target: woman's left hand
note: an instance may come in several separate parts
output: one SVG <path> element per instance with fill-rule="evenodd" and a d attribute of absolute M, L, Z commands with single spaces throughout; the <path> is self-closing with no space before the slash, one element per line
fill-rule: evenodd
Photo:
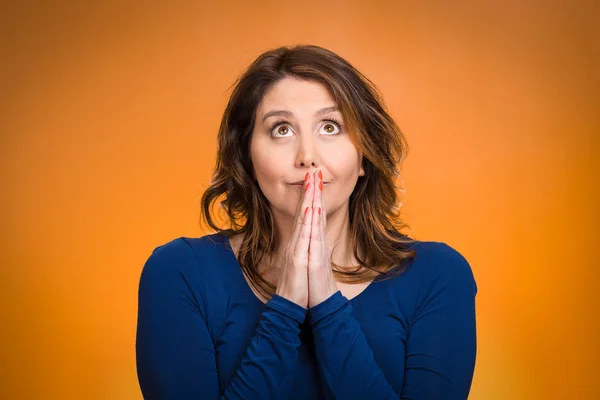
<path fill-rule="evenodd" d="M 323 183 L 321 170 L 315 173 L 314 179 L 315 187 L 313 194 L 313 214 L 309 250 L 308 277 L 308 307 L 314 307 L 330 297 L 338 291 L 334 278 L 330 262 L 330 251 L 327 243 L 326 230 L 326 222 L 325 199 L 323 195 Z"/>

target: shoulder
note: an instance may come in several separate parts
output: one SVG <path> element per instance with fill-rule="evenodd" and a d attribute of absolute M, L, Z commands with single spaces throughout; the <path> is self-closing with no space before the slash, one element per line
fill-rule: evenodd
<path fill-rule="evenodd" d="M 421 284 L 428 286 L 429 289 L 453 287 L 459 287 L 466 291 L 473 291 L 474 296 L 477 291 L 477 287 L 473 271 L 470 264 L 464 256 L 457 250 L 444 242 L 430 241 L 417 241 L 412 248 L 417 252 L 410 267 L 418 277 Z"/>
<path fill-rule="evenodd" d="M 201 259 L 205 257 L 218 258 L 222 252 L 215 251 L 218 246 L 222 245 L 222 239 L 216 234 L 209 234 L 198 238 L 180 237 L 159 245 L 152 250 L 144 265 L 142 275 L 161 275 L 177 273 L 186 273 L 197 270 Z"/>

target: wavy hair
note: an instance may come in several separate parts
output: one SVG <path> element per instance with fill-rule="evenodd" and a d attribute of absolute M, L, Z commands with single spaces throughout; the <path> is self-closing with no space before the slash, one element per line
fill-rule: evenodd
<path fill-rule="evenodd" d="M 276 287 L 262 277 L 258 267 L 265 256 L 269 256 L 269 269 L 272 264 L 272 256 L 276 245 L 273 216 L 268 201 L 253 178 L 253 168 L 250 156 L 250 143 L 255 121 L 256 110 L 268 90 L 284 77 L 292 77 L 324 84 L 339 107 L 352 142 L 362 154 L 365 175 L 360 177 L 349 199 L 349 213 L 353 254 L 359 265 L 353 268 L 332 264 L 335 279 L 345 283 L 360 283 L 390 277 L 393 272 L 402 273 L 415 255 L 414 240 L 399 231 L 409 227 L 401 220 L 399 212 L 400 204 L 397 183 L 400 177 L 399 169 L 409 150 L 404 135 L 387 112 L 383 101 L 374 84 L 345 60 L 329 50 L 313 45 L 295 45 L 276 48 L 260 55 L 233 84 L 234 88 L 222 117 L 218 134 L 218 150 L 216 164 L 210 184 L 201 199 L 201 220 L 217 232 L 229 237 L 243 232 L 244 237 L 237 255 L 238 262 L 253 287 L 268 300 L 275 293 Z M 222 196 L 219 205 L 225 210 L 230 228 L 224 229 L 215 224 L 212 205 Z M 364 259 L 359 257 L 359 248 L 365 255 Z"/>

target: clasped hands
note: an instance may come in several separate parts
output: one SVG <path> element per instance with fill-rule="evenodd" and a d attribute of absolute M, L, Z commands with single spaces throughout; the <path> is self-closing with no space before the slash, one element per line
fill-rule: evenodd
<path fill-rule="evenodd" d="M 276 293 L 306 308 L 314 307 L 327 299 L 338 291 L 331 267 L 330 260 L 330 254 L 326 234 L 326 222 L 325 199 L 323 192 L 323 181 L 322 172 L 319 170 L 312 173 L 307 172 L 301 190 L 300 202 L 296 214 L 292 236 L 285 250 L 285 264 L 279 282 Z"/>

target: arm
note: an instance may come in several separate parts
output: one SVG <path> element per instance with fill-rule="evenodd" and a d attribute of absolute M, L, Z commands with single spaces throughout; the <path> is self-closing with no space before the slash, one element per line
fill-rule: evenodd
<path fill-rule="evenodd" d="M 200 267 L 192 250 L 183 239 L 178 239 L 155 250 L 146 262 L 140 278 L 136 352 L 138 379 L 145 399 L 280 399 L 289 397 L 298 348 L 301 344 L 298 334 L 305 317 L 305 309 L 277 295 L 270 300 L 238 370 L 228 387 L 220 392 L 214 344 L 205 321 L 205 306 L 203 296 L 191 288 L 206 284 L 199 275 Z"/>
<path fill-rule="evenodd" d="M 422 400 L 437 399 L 467 399 L 474 370 L 476 347 L 475 324 L 475 303 L 476 285 L 469 265 L 461 255 L 446 245 L 443 258 L 436 267 L 438 271 L 417 309 L 409 330 L 406 350 L 404 383 L 401 394 L 396 393 L 377 364 L 358 323 L 352 314 L 352 306 L 341 292 L 337 292 L 324 302 L 309 310 L 309 321 L 313 327 L 317 355 L 323 377 L 336 399 L 360 398 Z"/>
<path fill-rule="evenodd" d="M 470 266 L 462 255 L 447 245 L 441 243 L 440 256 L 435 265 L 436 272 L 415 313 L 410 326 L 406 352 L 405 375 L 401 399 L 433 399 L 442 398 L 450 400 L 468 399 L 474 371 L 476 355 L 476 330 L 475 299 L 477 288 Z"/>

